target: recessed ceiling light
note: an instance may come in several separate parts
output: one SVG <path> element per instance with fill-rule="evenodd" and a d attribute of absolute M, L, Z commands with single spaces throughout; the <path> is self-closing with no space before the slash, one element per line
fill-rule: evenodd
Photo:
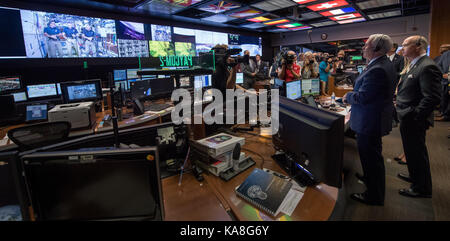
<path fill-rule="evenodd" d="M 354 19 L 350 19 L 348 20 L 336 21 L 340 24 L 345 24 L 359 22 L 366 21 L 366 19 L 364 18 L 356 18 Z"/>
<path fill-rule="evenodd" d="M 323 21 L 325 22 L 312 23 L 311 25 L 315 27 L 321 27 L 326 26 L 333 25 L 337 24 L 333 21 Z"/>
<path fill-rule="evenodd" d="M 222 14 L 218 14 L 216 15 L 211 16 L 207 17 L 201 19 L 203 20 L 215 22 L 222 23 L 235 19 L 233 18 L 229 18 L 231 17 Z"/>
<path fill-rule="evenodd" d="M 285 19 L 282 19 L 278 20 L 271 21 L 267 22 L 264 22 L 265 25 L 275 25 L 285 23 L 290 22 L 289 20 Z"/>
<path fill-rule="evenodd" d="M 239 18 L 244 18 L 249 17 L 255 15 L 261 14 L 262 12 L 257 10 L 251 9 L 246 9 L 241 11 L 235 12 L 229 15 L 230 17 Z"/>
<path fill-rule="evenodd" d="M 292 31 L 303 30 L 310 29 L 313 27 L 307 26 L 301 26 L 303 27 L 292 28 L 288 29 Z"/>
<path fill-rule="evenodd" d="M 371 1 L 366 1 L 357 3 L 358 7 L 363 10 L 364 9 L 376 8 L 379 7 L 391 5 L 400 4 L 400 0 L 369 0 Z"/>
<path fill-rule="evenodd" d="M 295 3 L 290 0 L 267 0 L 265 1 L 253 4 L 250 6 L 261 9 L 265 11 L 274 11 L 280 9 L 289 7 L 294 6 L 297 4 Z"/>
<path fill-rule="evenodd" d="M 303 26 L 302 24 L 298 23 L 289 23 L 291 24 L 280 25 L 276 27 L 283 28 L 293 28 Z"/>
<path fill-rule="evenodd" d="M 331 16 L 343 14 L 348 13 L 356 12 L 356 10 L 354 8 L 350 7 L 346 8 L 345 8 L 330 10 L 331 11 L 320 12 L 321 15 L 326 16 Z"/>
<path fill-rule="evenodd" d="M 332 20 L 337 21 L 349 19 L 361 17 L 361 14 L 357 13 L 350 13 L 352 14 L 348 14 L 332 17 L 329 18 Z"/>
<path fill-rule="evenodd" d="M 271 20 L 270 18 L 267 18 L 263 16 L 259 16 L 261 17 L 250 18 L 252 19 L 247 19 L 247 21 L 256 22 L 263 22 Z"/>
<path fill-rule="evenodd" d="M 314 11 L 320 11 L 328 9 L 336 8 L 342 6 L 349 5 L 347 4 L 349 3 L 344 0 L 334 0 L 336 1 L 331 1 L 318 4 L 309 6 L 306 7 Z"/>
<path fill-rule="evenodd" d="M 217 1 L 219 2 L 215 2 L 207 4 L 202 5 L 199 7 L 197 7 L 197 9 L 209 12 L 215 13 L 219 13 L 231 10 L 237 8 L 238 8 L 241 6 L 240 4 L 232 3 L 225 1 Z"/>
<path fill-rule="evenodd" d="M 375 14 L 371 14 L 367 16 L 371 19 L 373 19 L 384 18 L 396 16 L 400 16 L 401 15 L 401 11 L 399 10 L 395 10 L 397 11 L 384 12 Z"/>
<path fill-rule="evenodd" d="M 292 0 L 295 2 L 299 4 L 303 4 L 313 2 L 318 0 Z"/>

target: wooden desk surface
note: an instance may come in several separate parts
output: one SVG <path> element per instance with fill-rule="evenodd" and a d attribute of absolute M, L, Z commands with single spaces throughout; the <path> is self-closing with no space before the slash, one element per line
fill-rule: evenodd
<path fill-rule="evenodd" d="M 179 175 L 168 178 L 163 180 L 163 191 L 166 214 L 166 220 L 230 220 L 225 210 L 230 211 L 238 220 L 245 221 L 274 220 L 317 221 L 328 220 L 332 213 L 338 196 L 338 189 L 323 184 L 313 187 L 308 187 L 296 208 L 292 216 L 280 214 L 274 218 L 253 206 L 235 194 L 235 187 L 239 185 L 244 181 L 254 168 L 267 168 L 280 173 L 286 174 L 271 157 L 275 152 L 270 139 L 243 133 L 238 135 L 246 138 L 246 142 L 241 150 L 252 157 L 256 164 L 237 176 L 227 182 L 211 174 L 204 172 L 203 175 L 205 179 L 202 186 L 190 173 L 183 176 L 183 186 L 177 187 Z"/>

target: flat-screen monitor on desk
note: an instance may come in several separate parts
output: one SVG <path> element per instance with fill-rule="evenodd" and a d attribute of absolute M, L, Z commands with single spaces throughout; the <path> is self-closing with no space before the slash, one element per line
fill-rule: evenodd
<path fill-rule="evenodd" d="M 302 94 L 303 96 L 308 95 L 319 95 L 320 93 L 320 79 L 303 79 L 301 80 L 302 88 L 301 86 Z"/>
<path fill-rule="evenodd" d="M 201 75 L 199 76 L 194 76 L 194 89 L 202 88 L 206 87 L 210 87 L 211 85 L 212 79 L 212 75 Z"/>
<path fill-rule="evenodd" d="M 97 80 L 88 80 L 72 82 L 68 82 L 62 83 L 62 89 L 63 97 L 66 103 L 80 102 L 102 100 L 102 92 L 100 80 L 96 79 Z"/>
<path fill-rule="evenodd" d="M 93 148 L 86 150 L 71 150 L 52 152 L 37 152 L 32 154 L 24 155 L 21 159 L 24 166 L 25 180 L 33 209 L 36 214 L 36 220 L 42 221 L 53 220 L 164 220 L 164 210 L 160 178 L 158 153 L 156 147 L 149 147 L 117 149 L 104 147 L 105 148 Z M 81 158 L 75 160 L 74 155 Z"/>
<path fill-rule="evenodd" d="M 132 82 L 130 88 L 131 96 L 136 99 L 152 99 L 163 98 L 171 94 L 174 89 L 174 85 L 171 78 L 165 78 L 163 79 L 151 79 L 140 81 Z"/>
<path fill-rule="evenodd" d="M 127 78 L 127 71 L 126 69 L 123 69 L 119 70 L 115 70 L 113 71 L 114 81 L 126 80 Z"/>
<path fill-rule="evenodd" d="M 58 95 L 57 91 L 57 87 L 55 83 L 47 83 L 49 84 L 29 85 L 27 87 L 27 92 L 28 98 L 33 99 L 33 98 L 50 97 L 56 96 Z"/>
<path fill-rule="evenodd" d="M 362 73 L 365 67 L 365 65 L 358 65 L 357 67 L 357 71 L 359 72 L 360 75 Z"/>
<path fill-rule="evenodd" d="M 128 69 L 126 70 L 127 74 L 127 79 L 137 79 L 140 77 L 137 75 L 137 71 L 138 73 L 139 69 Z"/>
<path fill-rule="evenodd" d="M 286 85 L 286 97 L 290 99 L 294 99 L 294 100 L 298 99 L 302 97 L 301 87 L 301 83 L 300 80 L 296 80 L 296 81 L 287 82 Z"/>
<path fill-rule="evenodd" d="M 280 96 L 279 101 L 279 129 L 278 134 L 273 136 L 273 141 L 276 146 L 286 153 L 286 159 L 279 164 L 293 176 L 303 174 L 307 175 L 315 183 L 322 182 L 328 185 L 338 187 L 342 186 L 343 155 L 344 141 L 344 120 L 345 116 L 320 109 Z"/>
<path fill-rule="evenodd" d="M 181 76 L 179 80 L 180 84 L 179 87 L 183 88 L 186 87 L 191 87 L 191 77 L 189 76 L 182 76 L 182 78 Z"/>
<path fill-rule="evenodd" d="M 8 91 L 18 90 L 21 89 L 21 82 L 20 77 L 16 76 L 12 77 L 0 77 L 0 93 L 4 93 Z"/>
<path fill-rule="evenodd" d="M 17 102 L 15 103 L 20 102 L 27 101 L 27 99 L 26 92 L 22 91 L 24 92 L 18 92 L 10 94 L 13 95 L 14 99 L 14 102 Z"/>
<path fill-rule="evenodd" d="M 48 112 L 47 108 L 47 104 L 40 104 L 36 105 L 27 105 L 26 108 L 26 120 L 27 122 L 38 121 L 42 121 L 47 120 L 47 112 Z"/>
<path fill-rule="evenodd" d="M 244 79 L 243 77 L 243 73 L 236 73 L 236 84 L 243 84 Z"/>

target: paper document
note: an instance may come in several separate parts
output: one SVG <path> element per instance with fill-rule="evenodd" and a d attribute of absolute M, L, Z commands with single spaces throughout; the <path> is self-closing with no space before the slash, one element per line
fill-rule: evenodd
<path fill-rule="evenodd" d="M 293 212 L 297 206 L 299 202 L 302 198 L 304 193 L 294 189 L 295 188 L 291 188 L 286 197 L 283 201 L 281 205 L 280 212 L 281 212 L 289 216 L 291 216 Z"/>

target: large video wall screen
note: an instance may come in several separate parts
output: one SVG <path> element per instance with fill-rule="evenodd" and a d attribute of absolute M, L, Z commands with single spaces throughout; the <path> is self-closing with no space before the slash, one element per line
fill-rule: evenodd
<path fill-rule="evenodd" d="M 245 50 L 250 50 L 251 55 L 262 54 L 261 38 L 247 36 L 192 29 L 167 26 L 81 16 L 0 7 L 0 22 L 3 26 L 0 31 L 2 38 L 7 44 L 0 46 L 0 58 L 74 58 L 105 57 L 109 58 L 122 57 L 156 57 L 170 55 L 198 55 L 202 52 L 208 52 L 217 44 L 226 44 L 233 48 L 241 48 Z"/>

